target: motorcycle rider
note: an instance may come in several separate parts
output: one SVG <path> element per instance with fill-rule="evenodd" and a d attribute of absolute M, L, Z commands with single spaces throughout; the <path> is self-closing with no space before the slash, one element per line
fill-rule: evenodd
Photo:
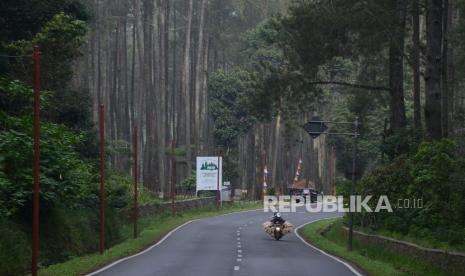
<path fill-rule="evenodd" d="M 281 216 L 279 212 L 274 212 L 273 216 L 271 220 L 272 225 L 273 224 L 277 224 L 284 225 L 285 221 Z"/>

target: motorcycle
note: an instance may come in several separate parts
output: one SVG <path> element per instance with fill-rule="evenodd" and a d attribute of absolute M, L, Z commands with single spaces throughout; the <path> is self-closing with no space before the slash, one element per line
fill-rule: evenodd
<path fill-rule="evenodd" d="M 287 234 L 291 233 L 294 227 L 294 225 L 286 221 L 284 224 L 274 223 L 267 221 L 262 224 L 262 226 L 265 232 L 269 235 L 276 240 L 280 240 L 281 238 Z"/>
<path fill-rule="evenodd" d="M 273 230 L 273 235 L 276 240 L 279 240 L 284 236 L 283 231 L 284 225 L 280 224 L 273 224 L 272 228 Z"/>

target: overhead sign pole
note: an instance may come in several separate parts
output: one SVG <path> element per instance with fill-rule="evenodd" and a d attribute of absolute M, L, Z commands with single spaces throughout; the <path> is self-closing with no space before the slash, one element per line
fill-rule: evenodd
<path fill-rule="evenodd" d="M 359 122 L 358 121 L 358 117 L 356 117 L 354 122 L 339 122 L 323 121 L 319 116 L 313 116 L 311 120 L 304 125 L 303 127 L 308 134 L 314 139 L 318 137 L 322 134 L 333 135 L 348 135 L 353 136 L 354 141 L 353 142 L 352 171 L 351 197 L 355 196 L 356 188 L 356 172 L 355 174 L 356 168 L 357 142 Z M 327 123 L 340 124 L 349 124 L 354 126 L 354 131 L 350 133 L 336 133 L 326 132 L 328 129 Z M 352 209 L 353 208 L 349 208 L 350 213 L 349 220 L 349 231 L 347 248 L 350 252 L 352 250 L 353 238 L 353 227 L 354 213 Z"/>
<path fill-rule="evenodd" d="M 354 124 L 354 139 L 352 165 L 352 181 L 351 192 L 351 196 L 355 196 L 356 175 L 355 170 L 356 172 L 356 164 L 357 144 L 357 140 L 358 122 L 358 118 L 356 118 Z M 353 208 L 349 208 L 350 212 L 349 227 L 348 248 L 349 252 L 350 251 L 352 250 L 353 238 L 353 227 L 354 213 L 352 209 Z"/>

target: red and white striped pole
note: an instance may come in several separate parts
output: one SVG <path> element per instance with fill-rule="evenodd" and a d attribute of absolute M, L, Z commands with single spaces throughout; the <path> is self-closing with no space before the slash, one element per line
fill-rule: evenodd
<path fill-rule="evenodd" d="M 266 164 L 265 155 L 263 152 L 262 157 L 262 163 L 263 161 L 262 168 L 262 175 L 263 173 L 262 180 L 262 200 L 264 203 L 264 198 L 266 194 L 267 185 L 266 180 L 266 179 L 268 172 Z"/>
<path fill-rule="evenodd" d="M 37 268 L 39 247 L 39 176 L 40 154 L 40 73 L 40 53 L 39 46 L 35 46 L 33 52 L 32 59 L 33 57 L 34 75 L 34 144 L 34 158 L 33 181 L 34 185 L 33 206 L 33 228 L 32 251 L 32 265 L 31 263 L 32 276 L 37 276 L 38 274 Z"/>

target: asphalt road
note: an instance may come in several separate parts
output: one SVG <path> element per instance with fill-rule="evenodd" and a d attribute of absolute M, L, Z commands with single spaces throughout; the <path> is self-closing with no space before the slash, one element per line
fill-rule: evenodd
<path fill-rule="evenodd" d="M 269 220 L 272 214 L 260 210 L 231 214 L 193 221 L 179 228 L 156 246 L 146 252 L 107 267 L 90 275 L 107 276 L 211 276 L 259 276 L 263 275 L 270 276 L 333 275 L 337 276 L 350 275 L 359 275 L 356 270 L 306 244 L 294 233 L 286 235 L 280 241 L 276 241 L 268 236 L 262 229 L 261 224 L 265 221 Z M 336 213 L 308 213 L 303 208 L 294 213 L 282 214 L 285 219 L 297 227 L 311 221 L 341 215 Z"/>

